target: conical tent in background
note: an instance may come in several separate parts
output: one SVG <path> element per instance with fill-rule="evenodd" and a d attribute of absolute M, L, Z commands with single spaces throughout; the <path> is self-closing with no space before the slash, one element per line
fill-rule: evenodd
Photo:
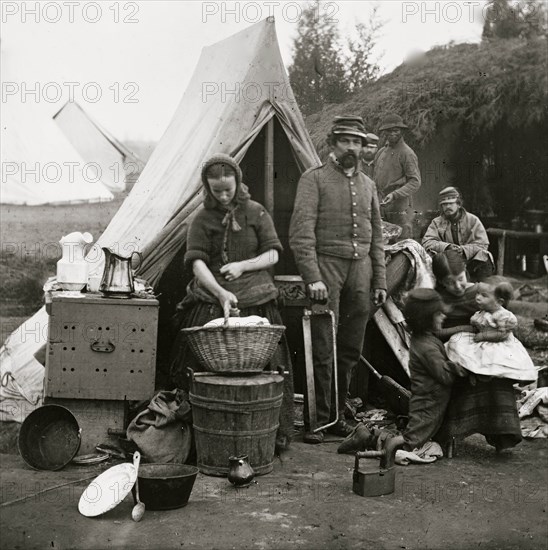
<path fill-rule="evenodd" d="M 135 154 L 96 122 L 75 102 L 67 102 L 53 117 L 55 122 L 70 142 L 87 163 L 95 163 L 100 171 L 102 181 L 112 192 L 123 192 L 126 188 L 126 184 L 135 182 L 143 168 L 144 164 Z"/>
<path fill-rule="evenodd" d="M 314 149 L 292 91 L 279 49 L 274 22 L 267 19 L 203 50 L 194 73 L 172 120 L 132 191 L 100 238 L 100 246 L 115 244 L 145 251 L 145 259 L 140 274 L 154 284 L 184 242 L 189 215 L 201 204 L 201 166 L 213 153 L 229 153 L 241 162 L 268 121 L 274 118 L 281 128 L 291 151 L 292 158 L 286 160 L 296 165 L 299 173 L 320 162 Z M 263 158 L 249 159 L 250 170 L 262 168 Z M 252 189 L 252 197 L 259 199 Z M 279 173 L 284 178 L 288 171 Z"/>
<path fill-rule="evenodd" d="M 157 286 L 163 272 L 184 244 L 189 217 L 201 204 L 201 166 L 214 153 L 231 153 L 244 168 L 244 179 L 250 186 L 253 197 L 269 206 L 282 241 L 286 241 L 297 181 L 303 171 L 320 163 L 293 95 L 279 49 L 273 19 L 267 19 L 203 50 L 196 69 L 169 126 L 134 187 L 99 240 L 98 245 L 129 251 L 141 250 L 145 259 L 139 274 Z M 31 370 L 44 370 L 32 355 L 46 342 L 47 313 L 43 308 L 8 338 L 0 356 L 1 372 L 10 371 L 16 380 L 18 376 L 22 378 Z M 39 337 L 28 337 L 37 328 Z M 92 269 L 101 269 L 95 263 Z M 22 421 L 21 415 L 15 420 Z"/>
<path fill-rule="evenodd" d="M 63 204 L 108 201 L 113 199 L 112 193 L 106 188 L 98 177 L 96 170 L 81 157 L 52 119 L 38 109 L 31 103 L 21 103 L 8 99 L 2 107 L 1 126 L 1 168 L 0 203 L 22 205 Z"/>

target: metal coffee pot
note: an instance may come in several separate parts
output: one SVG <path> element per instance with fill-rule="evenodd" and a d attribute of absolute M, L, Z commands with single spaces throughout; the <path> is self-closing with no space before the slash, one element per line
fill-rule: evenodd
<path fill-rule="evenodd" d="M 255 475 L 254 471 L 249 463 L 248 455 L 242 455 L 240 456 L 233 456 L 229 457 L 229 465 L 228 480 L 237 488 L 241 488 L 248 487 L 251 483 Z"/>
<path fill-rule="evenodd" d="M 106 297 L 113 297 L 128 298 L 134 291 L 134 283 L 133 272 L 131 266 L 131 260 L 134 254 L 137 254 L 141 260 L 142 258 L 141 254 L 135 250 L 128 258 L 115 253 L 109 248 L 103 247 L 102 249 L 105 255 L 105 265 L 103 274 L 99 289 Z"/>

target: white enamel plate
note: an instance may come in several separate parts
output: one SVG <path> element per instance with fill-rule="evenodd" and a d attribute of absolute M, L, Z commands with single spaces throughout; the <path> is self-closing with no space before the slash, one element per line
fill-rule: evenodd
<path fill-rule="evenodd" d="M 137 475 L 136 469 L 132 463 L 124 463 L 112 467 L 101 474 L 91 482 L 82 494 L 79 501 L 78 509 L 81 514 L 87 517 L 93 517 L 98 516 L 114 508 L 128 495 L 136 481 Z"/>

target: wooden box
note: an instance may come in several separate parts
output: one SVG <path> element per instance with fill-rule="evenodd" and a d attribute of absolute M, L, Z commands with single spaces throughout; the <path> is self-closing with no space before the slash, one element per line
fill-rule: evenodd
<path fill-rule="evenodd" d="M 81 431 L 81 442 L 78 455 L 83 455 L 96 453 L 96 445 L 107 443 L 116 446 L 118 442 L 118 436 L 108 433 L 109 429 L 119 432 L 125 431 L 128 406 L 128 401 L 104 400 L 72 399 L 45 397 L 45 404 L 56 404 L 66 407 L 75 417 Z"/>
<path fill-rule="evenodd" d="M 49 324 L 44 396 L 73 399 L 138 400 L 151 398 L 154 392 L 158 314 L 158 301 L 154 299 L 137 298 L 125 299 L 105 298 L 98 294 L 79 294 L 75 296 L 65 292 L 58 292 L 52 294 Z"/>

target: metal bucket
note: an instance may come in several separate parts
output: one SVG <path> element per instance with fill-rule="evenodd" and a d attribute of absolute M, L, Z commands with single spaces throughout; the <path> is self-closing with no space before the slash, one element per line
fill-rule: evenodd
<path fill-rule="evenodd" d="M 152 463 L 140 465 L 138 475 L 140 498 L 145 505 L 147 510 L 165 510 L 183 507 L 187 504 L 199 469 L 191 465 L 168 463 L 169 464 Z"/>
<path fill-rule="evenodd" d="M 41 407 L 30 413 L 24 421 L 19 432 L 18 443 L 19 452 L 26 463 L 34 469 L 43 470 L 59 470 L 71 462 L 79 450 L 81 439 L 81 430 L 75 417 L 67 408 L 57 405 L 49 404 Z"/>
<path fill-rule="evenodd" d="M 248 455 L 250 464 L 257 476 L 272 472 L 274 456 L 276 433 L 279 426 L 279 414 L 283 392 L 283 376 L 276 374 L 260 374 L 249 376 L 223 376 L 207 373 L 195 373 L 191 379 L 190 400 L 193 412 L 193 421 L 198 467 L 203 474 L 218 476 L 226 476 L 229 471 L 229 457 L 233 456 Z"/>

